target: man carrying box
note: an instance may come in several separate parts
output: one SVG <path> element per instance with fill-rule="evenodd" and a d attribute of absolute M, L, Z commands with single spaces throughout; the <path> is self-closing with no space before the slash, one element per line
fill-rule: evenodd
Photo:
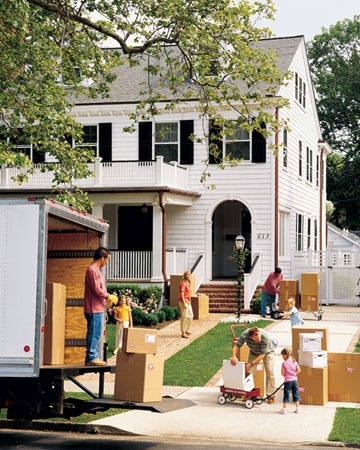
<path fill-rule="evenodd" d="M 268 333 L 262 329 L 256 327 L 252 327 L 241 334 L 235 345 L 233 345 L 230 361 L 232 365 L 236 365 L 238 361 L 236 355 L 237 351 L 237 347 L 241 347 L 245 343 L 247 344 L 250 350 L 247 364 L 245 366 L 246 371 L 250 373 L 251 369 L 263 360 L 266 377 L 266 395 L 269 396 L 268 401 L 271 404 L 275 402 L 275 397 L 270 395 L 274 393 L 276 389 L 274 370 L 274 345 Z"/>

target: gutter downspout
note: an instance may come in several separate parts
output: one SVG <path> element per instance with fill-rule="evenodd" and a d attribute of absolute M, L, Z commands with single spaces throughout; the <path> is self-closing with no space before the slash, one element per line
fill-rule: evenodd
<path fill-rule="evenodd" d="M 278 234 L 279 220 L 279 216 L 278 218 L 279 212 L 279 158 L 278 151 L 277 147 L 279 143 L 279 129 L 275 133 L 275 148 L 277 149 L 277 153 L 275 159 L 275 188 L 274 211 L 275 216 L 274 225 L 274 230 L 275 234 L 274 241 L 274 268 L 278 267 L 278 262 L 279 240 Z M 275 118 L 277 122 L 279 119 L 279 109 L 277 106 L 275 112 Z"/>
<path fill-rule="evenodd" d="M 164 297 L 165 299 L 169 299 L 169 290 L 168 279 L 166 271 L 166 210 L 164 200 L 164 196 L 163 192 L 159 192 L 159 204 L 162 211 L 162 271 L 164 282 Z"/>
<path fill-rule="evenodd" d="M 323 245 L 323 238 L 324 238 L 322 230 L 323 230 L 323 189 L 324 181 L 323 183 L 324 171 L 323 156 L 324 148 L 321 148 L 320 157 L 320 190 L 319 188 L 320 196 L 319 200 L 320 202 L 320 221 L 319 225 L 320 231 L 320 244 L 319 248 L 320 252 L 320 255 L 322 255 Z M 326 245 L 325 249 L 327 247 L 327 243 L 326 241 Z M 326 235 L 327 237 L 327 233 L 326 231 Z"/>

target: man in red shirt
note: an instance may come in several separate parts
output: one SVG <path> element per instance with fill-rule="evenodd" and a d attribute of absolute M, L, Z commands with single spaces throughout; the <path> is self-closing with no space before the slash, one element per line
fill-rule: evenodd
<path fill-rule="evenodd" d="M 273 310 L 272 306 L 275 301 L 276 296 L 279 292 L 280 281 L 281 281 L 283 277 L 282 273 L 281 268 L 277 267 L 274 272 L 271 272 L 267 278 L 263 286 L 261 305 L 261 317 L 266 318 L 266 307 L 269 299 L 270 314 L 273 319 Z"/>
<path fill-rule="evenodd" d="M 87 269 L 85 277 L 84 313 L 87 323 L 86 348 L 85 366 L 102 366 L 107 364 L 99 358 L 99 346 L 102 330 L 103 332 L 103 320 L 105 308 L 105 301 L 109 301 L 116 304 L 118 300 L 117 296 L 107 293 L 105 281 L 101 270 L 107 263 L 110 259 L 110 252 L 104 247 L 99 247 L 94 254 L 94 260 Z"/>

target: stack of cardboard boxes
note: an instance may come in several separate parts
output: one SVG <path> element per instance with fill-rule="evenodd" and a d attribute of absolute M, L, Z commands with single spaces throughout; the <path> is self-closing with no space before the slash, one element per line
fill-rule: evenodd
<path fill-rule="evenodd" d="M 319 295 L 320 273 L 301 273 L 301 311 L 309 311 L 314 312 L 319 310 Z"/>
<path fill-rule="evenodd" d="M 119 400 L 137 402 L 156 402 L 162 400 L 162 394 L 164 363 L 164 358 L 162 354 L 157 354 L 158 334 L 157 330 L 138 328 L 128 328 L 124 330 L 122 347 L 122 351 L 117 354 L 116 370 L 114 392 L 114 399 Z"/>
<path fill-rule="evenodd" d="M 281 280 L 280 284 L 279 303 L 279 311 L 288 311 L 287 304 L 287 300 L 291 297 L 295 299 L 295 304 L 296 308 L 300 308 L 299 293 L 299 280 Z"/>
<path fill-rule="evenodd" d="M 327 348 L 329 340 L 328 329 L 326 326 L 322 327 L 312 328 L 301 325 L 292 327 L 292 345 L 293 355 L 300 365 L 301 373 L 298 375 L 299 389 L 302 404 L 323 405 L 328 402 L 328 377 L 327 354 Z"/>

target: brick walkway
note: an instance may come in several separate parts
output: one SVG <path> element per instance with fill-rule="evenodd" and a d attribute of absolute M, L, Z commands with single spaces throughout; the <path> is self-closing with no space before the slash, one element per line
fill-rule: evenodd
<path fill-rule="evenodd" d="M 225 317 L 229 316 L 229 314 L 223 314 L 211 313 L 208 318 L 204 319 L 194 320 L 191 329 L 191 334 L 188 339 L 181 338 L 180 328 L 180 324 L 179 320 L 175 321 L 163 328 L 159 330 L 158 341 L 158 349 L 157 353 L 164 355 L 164 359 L 166 360 L 214 327 Z M 98 375 L 94 373 L 89 373 L 76 378 L 82 383 L 88 381 L 98 381 Z M 105 373 L 105 382 L 114 382 L 115 374 Z M 108 365 L 116 365 L 116 356 L 114 355 L 108 359 Z"/>

